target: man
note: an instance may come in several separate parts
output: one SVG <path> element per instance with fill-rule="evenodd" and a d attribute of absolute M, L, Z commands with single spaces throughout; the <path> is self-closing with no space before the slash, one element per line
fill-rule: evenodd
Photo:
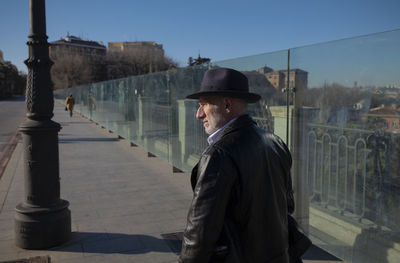
<path fill-rule="evenodd" d="M 261 96 L 249 92 L 247 77 L 240 72 L 226 68 L 217 68 L 206 71 L 199 92 L 186 97 L 199 100 L 199 107 L 195 118 L 202 120 L 206 133 L 210 135 L 208 139 L 209 145 L 204 151 L 198 164 L 192 169 L 191 182 L 194 193 L 187 220 L 187 225 L 183 235 L 182 250 L 179 262 L 264 262 L 289 263 L 288 224 L 287 214 L 294 209 L 294 205 L 290 175 L 291 157 L 289 150 L 280 138 L 259 128 L 247 113 L 247 104 L 257 102 Z"/>

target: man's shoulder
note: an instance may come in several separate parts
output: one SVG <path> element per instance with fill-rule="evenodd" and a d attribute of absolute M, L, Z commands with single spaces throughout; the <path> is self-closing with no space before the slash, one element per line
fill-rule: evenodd
<path fill-rule="evenodd" d="M 204 173 L 205 171 L 209 174 L 220 171 L 228 167 L 232 167 L 232 163 L 234 159 L 231 152 L 226 148 L 214 143 L 206 148 L 201 156 L 199 161 L 195 168 L 196 174 L 200 173 Z"/>
<path fill-rule="evenodd" d="M 225 140 L 221 140 L 215 142 L 207 147 L 203 152 L 200 159 L 200 164 L 209 163 L 211 159 L 213 163 L 217 163 L 220 162 L 221 164 L 232 159 L 232 155 L 231 146 Z"/>
<path fill-rule="evenodd" d="M 221 143 L 216 142 L 210 145 L 203 151 L 202 156 L 203 159 L 206 158 L 221 156 L 223 155 L 225 151 L 226 151 Z"/>

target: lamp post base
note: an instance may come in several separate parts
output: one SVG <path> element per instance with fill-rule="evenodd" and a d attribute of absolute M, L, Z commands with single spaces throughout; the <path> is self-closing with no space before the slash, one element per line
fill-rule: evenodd
<path fill-rule="evenodd" d="M 68 208 L 69 202 L 62 199 L 58 205 L 50 207 L 32 207 L 26 204 L 22 203 L 17 206 L 14 220 L 15 238 L 15 245 L 21 248 L 28 249 L 41 249 L 53 247 L 61 244 L 69 240 L 71 235 L 71 214 Z"/>

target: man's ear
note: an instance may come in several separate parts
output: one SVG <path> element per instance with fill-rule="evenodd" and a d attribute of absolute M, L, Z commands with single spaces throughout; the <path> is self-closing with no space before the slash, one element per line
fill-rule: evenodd
<path fill-rule="evenodd" d="M 227 112 L 231 112 L 232 108 L 231 109 L 232 103 L 232 99 L 230 98 L 224 98 L 225 108 L 225 109 Z"/>

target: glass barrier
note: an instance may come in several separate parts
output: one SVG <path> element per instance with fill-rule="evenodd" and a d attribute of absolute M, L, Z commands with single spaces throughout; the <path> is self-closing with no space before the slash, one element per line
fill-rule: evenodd
<path fill-rule="evenodd" d="M 400 190 L 399 158 L 400 154 L 400 31 L 394 31 L 374 35 L 291 49 L 290 64 L 295 76 L 295 128 L 292 132 L 296 162 L 294 169 L 294 174 L 297 187 L 297 216 L 317 245 L 347 262 L 395 262 L 400 260 Z M 297 80 L 305 71 L 309 81 Z"/>
<path fill-rule="evenodd" d="M 295 216 L 317 246 L 348 262 L 397 262 L 400 257 L 400 160 L 400 73 L 400 30 L 378 34 L 218 62 L 145 75 L 107 81 L 54 92 L 56 100 L 63 102 L 68 94 L 73 94 L 76 100 L 76 111 L 111 131 L 167 161 L 176 168 L 189 173 L 207 146 L 206 136 L 201 121 L 196 120 L 197 101 L 185 99 L 186 95 L 198 91 L 203 75 L 211 67 L 229 67 L 241 71 L 249 78 L 250 90 L 261 95 L 263 99 L 249 106 L 249 113 L 261 127 L 275 133 L 288 143 L 293 155 L 292 173 L 296 202 Z"/>
<path fill-rule="evenodd" d="M 286 89 L 287 85 L 288 51 L 286 50 L 272 53 L 269 53 L 246 57 L 228 60 L 212 63 L 212 67 L 226 67 L 235 69 L 245 74 L 248 78 L 250 91 L 262 95 L 261 100 L 256 103 L 249 105 L 249 114 L 252 116 L 259 126 L 266 130 L 273 132 L 280 137 L 290 146 L 288 128 L 288 117 L 291 113 L 287 111 L 287 96 Z"/>

